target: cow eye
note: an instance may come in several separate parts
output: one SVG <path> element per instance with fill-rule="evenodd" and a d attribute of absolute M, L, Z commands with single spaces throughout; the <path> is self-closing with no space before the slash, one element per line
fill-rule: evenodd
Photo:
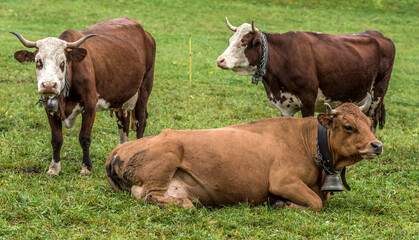
<path fill-rule="evenodd" d="M 345 125 L 343 126 L 345 130 L 349 131 L 353 131 L 353 128 L 352 127 L 348 125 Z"/>
<path fill-rule="evenodd" d="M 60 67 L 61 71 L 64 71 L 65 64 L 64 61 L 60 64 Z"/>
<path fill-rule="evenodd" d="M 36 68 L 38 69 L 42 69 L 43 65 L 41 60 L 40 59 L 36 61 Z"/>

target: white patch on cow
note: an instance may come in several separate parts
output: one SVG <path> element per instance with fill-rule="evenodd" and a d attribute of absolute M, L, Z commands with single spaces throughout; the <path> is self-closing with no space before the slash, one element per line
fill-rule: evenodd
<path fill-rule="evenodd" d="M 82 164 L 82 168 L 80 174 L 82 176 L 86 176 L 90 174 L 91 172 L 91 170 L 90 172 L 85 164 Z"/>
<path fill-rule="evenodd" d="M 112 110 L 115 112 L 127 110 L 127 111 L 131 111 L 135 108 L 138 97 L 138 92 L 136 92 L 131 98 L 124 103 L 123 104 L 120 108 L 110 108 L 111 103 L 102 98 L 98 98 L 98 100 L 96 106 L 96 111 L 102 111 L 111 109 Z"/>
<path fill-rule="evenodd" d="M 315 107 L 315 111 L 324 113 L 325 111 L 326 113 L 326 108 L 324 104 L 325 103 L 327 103 L 334 109 L 341 105 L 344 102 L 338 101 L 333 101 L 329 99 L 331 98 L 326 97 L 322 92 L 320 88 L 319 87 L 318 92 L 316 99 Z M 373 113 L 372 111 L 376 108 L 380 100 L 379 98 L 377 101 L 373 101 L 371 105 L 371 107 L 367 115 L 372 116 L 371 113 Z M 364 99 L 360 100 L 362 101 L 356 102 L 351 102 L 357 105 L 361 103 Z"/>
<path fill-rule="evenodd" d="M 134 126 L 133 130 L 136 131 L 139 123 L 139 121 L 135 119 L 134 121 L 134 125 L 133 128 Z"/>
<path fill-rule="evenodd" d="M 65 71 L 66 70 L 62 71 L 59 65 L 64 64 L 64 69 L 66 69 L 66 61 L 65 50 L 67 46 L 67 42 L 63 40 L 56 38 L 49 37 L 36 42 L 36 47 L 38 48 L 38 52 L 35 57 L 35 62 L 38 66 L 38 61 L 41 63 L 42 67 L 36 69 L 37 78 L 38 84 L 38 92 L 45 97 L 53 97 L 59 95 L 64 87 L 65 77 Z M 50 85 L 52 84 L 56 84 L 54 91 L 47 91 L 41 86 L 46 85 Z"/>
<path fill-rule="evenodd" d="M 52 176 L 57 176 L 59 173 L 61 169 L 60 162 L 56 163 L 54 159 L 51 160 L 53 161 L 51 161 L 49 169 L 46 174 Z"/>
<path fill-rule="evenodd" d="M 123 128 L 119 128 L 119 145 L 120 145 L 128 141 L 128 134 L 122 130 L 124 129 Z"/>
<path fill-rule="evenodd" d="M 369 109 L 367 113 L 366 114 L 366 115 L 371 116 L 373 116 L 376 108 L 377 108 L 381 100 L 381 97 L 378 97 L 377 100 L 371 102 L 370 108 Z"/>
<path fill-rule="evenodd" d="M 101 111 L 108 110 L 110 105 L 110 103 L 103 99 L 99 98 L 96 105 L 96 111 Z"/>
<path fill-rule="evenodd" d="M 124 110 L 131 111 L 135 108 L 138 97 L 138 92 L 136 92 L 136 94 L 132 96 L 129 100 L 122 105 L 121 109 Z"/>
<path fill-rule="evenodd" d="M 188 196 L 187 191 L 180 180 L 179 180 L 175 178 L 170 182 L 168 189 L 163 193 L 164 197 L 183 198 L 187 198 Z"/>
<path fill-rule="evenodd" d="M 326 112 L 326 108 L 324 104 L 325 103 L 327 103 L 334 109 L 342 104 L 342 102 L 340 101 L 332 101 L 322 93 L 322 91 L 319 87 L 318 89 L 318 93 L 316 98 L 315 107 L 315 111 L 319 112 L 324 113 Z"/>
<path fill-rule="evenodd" d="M 83 108 L 78 104 L 77 104 L 70 115 L 64 120 L 64 124 L 66 128 L 72 128 L 74 126 L 76 119 L 76 118 L 83 110 Z"/>
<path fill-rule="evenodd" d="M 241 41 L 244 35 L 245 35 L 252 31 L 252 28 L 250 24 L 245 23 L 241 25 L 230 39 L 229 42 L 229 47 L 218 57 L 217 62 L 220 67 L 225 69 L 229 69 L 241 75 L 252 75 L 257 71 L 257 66 L 251 66 L 244 52 L 246 46 L 242 46 L 242 42 Z M 221 63 L 218 63 L 223 59 L 225 60 Z"/>
<path fill-rule="evenodd" d="M 135 197 L 133 198 L 141 199 L 141 198 L 143 194 L 143 188 L 142 186 L 134 185 L 131 188 L 131 196 Z"/>
<path fill-rule="evenodd" d="M 281 115 L 285 117 L 292 116 L 301 109 L 301 100 L 296 96 L 290 93 L 286 92 L 280 92 L 280 98 L 278 99 L 275 98 L 271 92 L 269 99 L 271 104 L 273 104 L 281 113 Z M 285 98 L 285 101 L 281 102 L 280 99 L 282 99 Z"/>

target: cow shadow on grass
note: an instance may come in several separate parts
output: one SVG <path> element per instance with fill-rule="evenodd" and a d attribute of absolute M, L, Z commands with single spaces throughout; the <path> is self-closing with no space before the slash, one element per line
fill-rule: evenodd
<path fill-rule="evenodd" d="M 333 196 L 325 203 L 322 211 L 327 212 L 334 213 L 338 210 L 344 212 L 351 212 L 351 214 L 370 215 L 386 215 L 391 214 L 389 210 L 389 206 L 384 205 L 376 199 L 369 199 L 346 196 L 334 197 L 337 195 Z"/>

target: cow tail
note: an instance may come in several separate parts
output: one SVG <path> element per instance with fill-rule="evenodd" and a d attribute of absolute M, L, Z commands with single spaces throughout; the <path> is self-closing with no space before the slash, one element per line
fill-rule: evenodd
<path fill-rule="evenodd" d="M 136 127 L 135 120 L 136 120 L 135 115 L 135 108 L 131 111 L 130 122 L 130 127 L 132 131 L 136 131 Z"/>
<path fill-rule="evenodd" d="M 107 179 L 112 188 L 117 192 L 122 191 L 122 188 L 119 182 L 119 178 L 117 174 L 114 169 L 115 161 L 117 157 L 118 156 L 110 156 L 107 158 L 112 158 L 110 161 L 106 160 L 107 164 L 105 168 L 105 172 L 107 177 Z"/>
<path fill-rule="evenodd" d="M 379 128 L 382 129 L 383 129 L 383 128 L 385 124 L 386 113 L 385 112 L 385 106 L 383 101 L 380 107 L 379 125 Z"/>

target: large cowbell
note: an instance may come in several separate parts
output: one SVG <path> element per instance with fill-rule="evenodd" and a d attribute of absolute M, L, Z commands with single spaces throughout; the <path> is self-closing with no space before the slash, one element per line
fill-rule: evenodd
<path fill-rule="evenodd" d="M 326 175 L 325 181 L 321 189 L 321 191 L 330 192 L 334 192 L 343 191 L 344 189 L 341 183 L 340 178 L 337 174 L 330 174 Z"/>
<path fill-rule="evenodd" d="M 56 97 L 52 98 L 47 99 L 47 109 L 51 112 L 57 112 L 58 108 L 58 101 Z"/>

